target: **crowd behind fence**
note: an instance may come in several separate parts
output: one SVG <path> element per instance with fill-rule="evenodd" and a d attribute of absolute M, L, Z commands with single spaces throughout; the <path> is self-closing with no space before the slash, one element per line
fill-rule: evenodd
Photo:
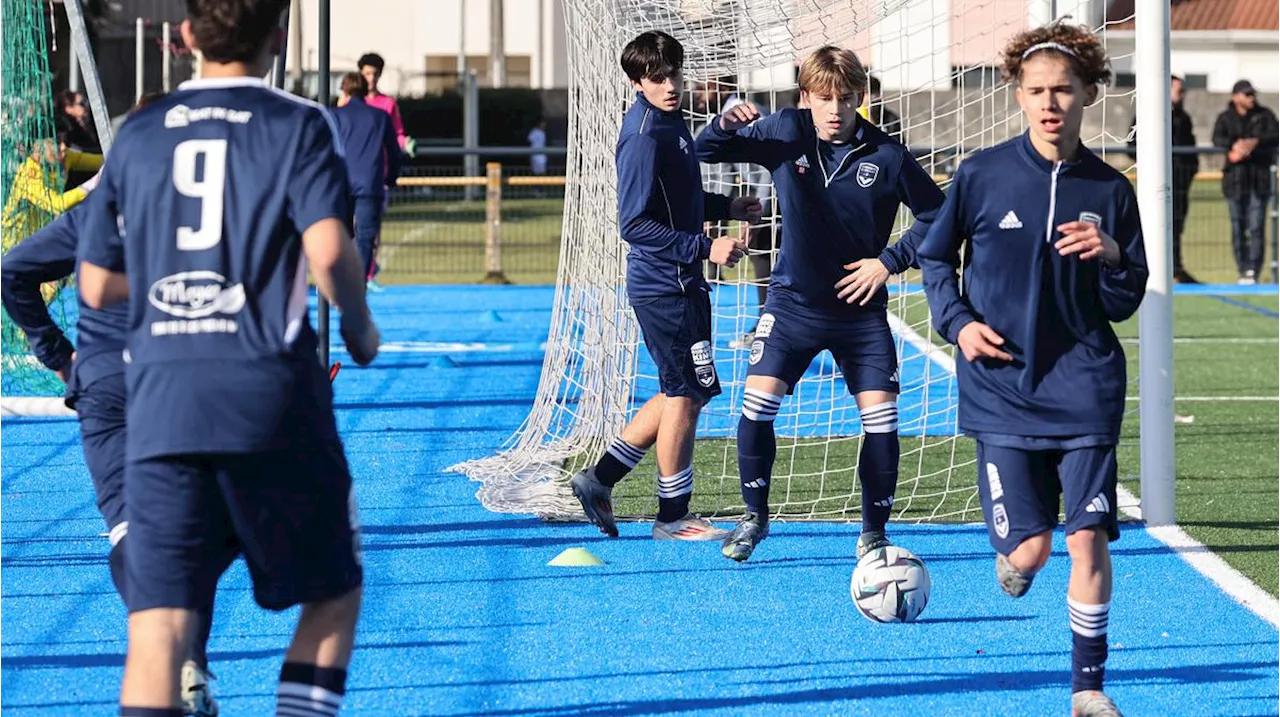
<path fill-rule="evenodd" d="M 409 168 L 391 194 L 390 209 L 384 221 L 378 258 L 380 282 L 395 284 L 422 283 L 483 283 L 551 284 L 555 282 L 562 232 L 565 177 L 560 174 L 533 175 L 528 160 L 515 155 L 527 153 L 526 148 L 493 148 L 485 153 L 515 160 L 507 163 L 488 162 L 482 176 L 466 176 L 463 167 L 420 166 Z M 1239 278 L 1233 255 L 1229 213 L 1221 188 L 1221 171 L 1199 171 L 1191 187 L 1182 248 L 1186 270 L 1199 281 L 1209 283 L 1233 283 Z M 1260 280 L 1277 282 L 1277 213 L 1276 172 L 1273 166 L 1266 229 L 1266 270 Z M 946 180 L 955 163 L 940 163 L 935 179 Z M 552 171 L 562 170 L 562 162 L 552 162 Z M 442 148 L 434 154 L 448 154 L 450 149 Z M 548 147 L 553 156 L 564 153 Z"/>

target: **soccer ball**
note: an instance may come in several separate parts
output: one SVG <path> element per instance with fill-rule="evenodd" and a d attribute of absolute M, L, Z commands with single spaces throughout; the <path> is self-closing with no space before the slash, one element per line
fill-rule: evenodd
<path fill-rule="evenodd" d="M 852 600 L 860 613 L 869 620 L 880 623 L 910 622 L 922 613 L 929 599 L 931 584 L 928 572 L 922 560 L 906 549 L 898 546 L 888 546 L 868 552 L 859 562 L 853 572 L 850 587 Z"/>

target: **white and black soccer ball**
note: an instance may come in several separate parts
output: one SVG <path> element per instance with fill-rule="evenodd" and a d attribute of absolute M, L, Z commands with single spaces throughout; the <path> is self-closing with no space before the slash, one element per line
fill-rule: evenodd
<path fill-rule="evenodd" d="M 888 546 L 872 550 L 863 557 L 853 571 L 850 589 L 855 608 L 867 619 L 879 623 L 900 623 L 913 621 L 922 613 L 929 599 L 931 588 L 930 576 L 922 560 L 903 547 Z"/>

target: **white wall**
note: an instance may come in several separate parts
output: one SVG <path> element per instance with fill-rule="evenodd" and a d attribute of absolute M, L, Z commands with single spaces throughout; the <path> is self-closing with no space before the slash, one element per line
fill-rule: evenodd
<path fill-rule="evenodd" d="M 489 54 L 489 0 L 345 0 L 331 3 L 330 64 L 332 70 L 355 69 L 355 61 L 366 52 L 378 52 L 387 62 L 380 88 L 390 94 L 421 94 L 427 55 L 457 55 L 461 43 L 469 56 Z M 540 75 L 544 86 L 565 86 L 567 81 L 562 0 L 504 0 L 504 51 L 509 55 L 529 55 L 536 86 Z M 300 55 L 303 70 L 317 70 L 318 0 L 301 0 L 290 22 L 301 20 L 302 47 Z M 459 30 L 465 6 L 465 39 Z M 545 57 L 539 62 L 539 35 Z"/>
<path fill-rule="evenodd" d="M 1207 75 L 1207 91 L 1229 93 L 1237 80 L 1248 78 L 1260 92 L 1280 92 L 1280 80 L 1275 69 L 1280 62 L 1279 33 L 1263 31 L 1180 31 L 1172 33 L 1171 58 L 1171 70 L 1176 75 Z M 1108 49 L 1113 58 L 1113 69 L 1122 72 L 1133 72 L 1133 32 L 1113 32 L 1108 34 Z"/>
<path fill-rule="evenodd" d="M 950 88 L 952 42 L 950 22 L 951 4 L 948 0 L 912 0 L 871 26 L 871 64 L 885 88 L 908 88 L 913 90 Z"/>

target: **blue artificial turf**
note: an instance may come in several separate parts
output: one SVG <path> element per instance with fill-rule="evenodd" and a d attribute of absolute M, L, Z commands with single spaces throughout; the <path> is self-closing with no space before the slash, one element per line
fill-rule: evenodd
<path fill-rule="evenodd" d="M 1062 540 L 1028 597 L 1011 601 L 995 585 L 991 551 L 980 525 L 900 526 L 894 538 L 926 560 L 934 586 L 930 605 L 914 625 L 874 625 L 856 614 L 847 592 L 857 528 L 837 524 L 779 523 L 749 563 L 738 565 L 719 557 L 718 545 L 653 542 L 645 524 L 623 523 L 621 539 L 607 540 L 588 526 L 489 513 L 473 497 L 476 486 L 446 467 L 492 453 L 519 427 L 535 394 L 550 314 L 550 288 L 435 287 L 391 289 L 372 298 L 389 349 L 372 368 L 345 365 L 336 384 L 339 419 L 356 480 L 364 538 L 366 597 L 343 714 L 376 715 L 987 715 L 1069 715 L 1070 636 L 1064 602 L 1068 565 Z M 72 421 L 3 422 L 0 708 L 15 715 L 113 714 L 125 649 L 124 612 L 111 586 L 105 559 L 107 547 Z M 1277 630 L 1238 605 L 1140 527 L 1129 527 L 1114 548 L 1116 572 L 1107 681 L 1126 715 L 1277 715 Z M 224 715 L 272 713 L 275 678 L 296 613 L 269 614 L 255 607 L 245 569 L 236 564 L 222 580 L 210 653 Z M 586 547 L 608 564 L 592 568 L 549 568 L 546 563 L 568 547 Z"/>

